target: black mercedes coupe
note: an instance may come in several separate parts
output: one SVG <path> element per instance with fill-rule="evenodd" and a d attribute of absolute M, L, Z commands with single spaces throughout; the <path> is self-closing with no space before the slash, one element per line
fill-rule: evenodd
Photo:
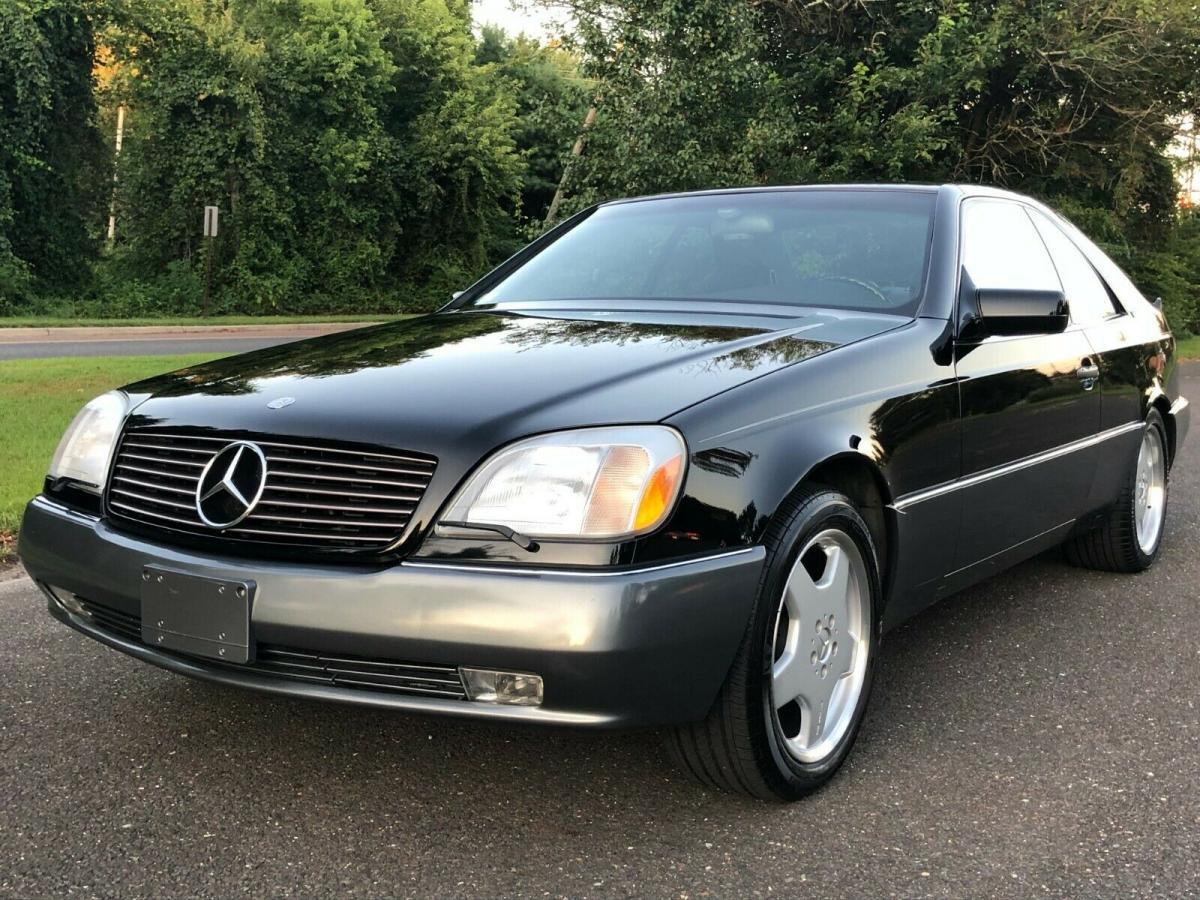
<path fill-rule="evenodd" d="M 864 715 L 882 636 L 930 603 L 1059 543 L 1074 564 L 1130 574 L 1152 565 L 1163 541 L 1169 470 L 1188 426 L 1188 402 L 1179 392 L 1173 339 L 1162 314 L 1097 246 L 1050 208 L 1020 195 L 981 187 L 899 185 L 727 190 L 601 203 L 556 227 L 432 315 L 237 356 L 137 383 L 92 400 L 69 427 L 20 529 L 20 554 L 58 620 L 106 645 L 176 673 L 269 692 L 413 711 L 578 726 L 662 726 L 680 763 L 706 784 L 761 797 L 796 798 L 826 781 L 847 756 Z"/>

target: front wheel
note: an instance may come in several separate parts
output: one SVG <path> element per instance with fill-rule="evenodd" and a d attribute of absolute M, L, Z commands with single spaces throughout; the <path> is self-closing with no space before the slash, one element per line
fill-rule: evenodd
<path fill-rule="evenodd" d="M 677 728 L 668 739 L 669 750 L 681 765 L 706 785 L 764 798 L 795 799 L 824 784 L 844 761 L 856 737 L 870 692 L 878 634 L 877 617 L 880 583 L 873 540 L 864 521 L 847 496 L 827 488 L 813 487 L 800 492 L 786 503 L 766 536 L 768 553 L 755 611 L 727 680 L 705 721 Z"/>

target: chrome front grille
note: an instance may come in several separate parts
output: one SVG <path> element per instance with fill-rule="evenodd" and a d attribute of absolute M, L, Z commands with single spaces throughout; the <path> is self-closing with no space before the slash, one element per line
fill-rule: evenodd
<path fill-rule="evenodd" d="M 126 430 L 118 448 L 107 493 L 108 515 L 157 529 L 290 548 L 378 551 L 393 545 L 403 535 L 432 476 L 437 461 L 430 457 L 321 441 L 203 433 L 185 429 L 139 428 Z M 196 490 L 205 466 L 223 447 L 243 439 L 260 447 L 267 460 L 266 483 L 261 497 L 248 517 L 236 525 L 219 531 L 203 524 L 196 507 Z"/>

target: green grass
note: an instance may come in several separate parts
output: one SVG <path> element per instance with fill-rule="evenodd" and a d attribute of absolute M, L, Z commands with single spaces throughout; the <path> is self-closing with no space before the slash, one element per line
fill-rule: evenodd
<path fill-rule="evenodd" d="M 1200 336 L 1191 336 L 1184 338 L 1180 338 L 1177 343 L 1177 354 L 1179 358 L 1187 360 L 1195 360 L 1200 359 Z"/>
<path fill-rule="evenodd" d="M 120 319 L 106 318 L 84 318 L 41 316 L 24 316 L 0 317 L 0 327 L 37 327 L 42 328 L 65 327 L 104 326 L 118 327 L 122 326 L 259 325 L 379 322 L 412 317 L 407 315 L 362 314 L 357 316 L 348 315 L 281 316 L 277 315 L 256 316 L 228 315 L 205 317 L 144 317 Z"/>
<path fill-rule="evenodd" d="M 25 503 L 40 490 L 49 461 L 65 428 L 84 403 L 104 391 L 153 375 L 216 358 L 212 353 L 172 356 L 101 358 L 61 358 L 7 361 L 0 362 L 0 408 L 3 412 L 4 465 L 0 467 L 0 562 L 13 551 L 16 531 Z"/>

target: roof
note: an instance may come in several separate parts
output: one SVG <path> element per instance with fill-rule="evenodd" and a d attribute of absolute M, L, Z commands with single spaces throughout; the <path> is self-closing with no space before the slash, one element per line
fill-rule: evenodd
<path fill-rule="evenodd" d="M 1015 198 L 1026 200 L 1032 199 L 1016 192 L 1002 188 L 984 185 L 960 183 L 931 184 L 927 183 L 845 183 L 833 184 L 790 185 L 721 188 L 656 194 L 614 199 L 599 205 L 607 206 L 654 200 L 702 196 L 713 196 L 766 193 L 822 191 L 885 191 L 935 193 L 943 189 L 955 190 L 965 196 L 989 196 Z"/>

